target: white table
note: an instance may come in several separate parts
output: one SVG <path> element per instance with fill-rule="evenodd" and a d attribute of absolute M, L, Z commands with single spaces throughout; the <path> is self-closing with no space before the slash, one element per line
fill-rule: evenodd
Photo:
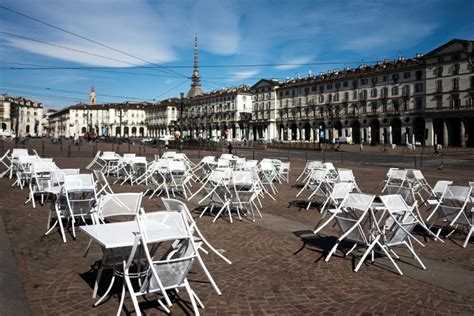
<path fill-rule="evenodd" d="M 106 250 L 118 249 L 123 248 L 123 260 L 126 260 L 129 253 L 126 253 L 134 244 L 136 236 L 139 234 L 139 226 L 137 221 L 128 221 L 124 222 L 120 222 L 94 225 L 82 226 L 79 228 L 95 241 L 101 245 L 105 255 Z M 165 223 L 153 220 L 149 220 L 148 224 L 153 226 L 157 230 L 149 231 L 147 233 L 147 239 L 151 242 L 159 242 L 184 238 L 188 236 L 187 231 L 177 231 L 175 226 L 170 226 Z M 105 294 L 94 304 L 96 306 L 100 304 L 109 293 L 115 280 L 115 265 L 114 268 L 114 275 Z M 95 283 L 93 293 L 93 298 L 95 298 L 98 290 L 98 278 Z"/>

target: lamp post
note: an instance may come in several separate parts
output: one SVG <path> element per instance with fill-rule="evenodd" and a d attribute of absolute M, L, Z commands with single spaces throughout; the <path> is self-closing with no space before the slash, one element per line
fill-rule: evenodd
<path fill-rule="evenodd" d="M 19 104 L 15 103 L 10 104 L 13 106 L 13 112 L 15 120 L 15 143 L 18 144 L 19 136 L 20 138 L 19 124 L 20 108 Z"/>

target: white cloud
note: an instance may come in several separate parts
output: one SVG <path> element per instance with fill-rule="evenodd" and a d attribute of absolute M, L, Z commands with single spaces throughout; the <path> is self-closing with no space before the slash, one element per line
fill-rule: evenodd
<path fill-rule="evenodd" d="M 301 67 L 301 63 L 302 64 L 310 63 L 312 61 L 313 57 L 306 56 L 304 57 L 299 57 L 287 60 L 281 63 L 286 65 L 280 65 L 275 67 L 276 69 L 281 70 L 288 70 Z"/>
<path fill-rule="evenodd" d="M 260 71 L 258 70 L 250 70 L 246 71 L 230 72 L 231 78 L 227 80 L 231 81 L 236 81 L 248 79 L 253 77 L 257 75 Z"/>
<path fill-rule="evenodd" d="M 163 82 L 168 85 L 174 82 L 172 81 L 174 80 L 169 79 L 167 79 Z"/>

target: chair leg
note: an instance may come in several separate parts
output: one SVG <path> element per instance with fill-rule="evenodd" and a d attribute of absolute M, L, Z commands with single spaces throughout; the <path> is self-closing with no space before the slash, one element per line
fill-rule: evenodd
<path fill-rule="evenodd" d="M 185 279 L 184 282 L 185 287 L 187 291 L 189 297 L 191 301 L 195 315 L 198 316 L 200 315 L 197 304 L 196 303 L 195 296 L 194 298 L 193 292 L 189 284 L 187 279 Z"/>
<path fill-rule="evenodd" d="M 404 243 L 410 251 L 415 259 L 417 260 L 421 267 L 425 270 L 426 270 L 426 268 L 422 261 L 421 260 L 415 252 L 412 246 L 410 245 L 406 242 L 404 242 Z"/>
<path fill-rule="evenodd" d="M 474 226 L 471 226 L 470 230 L 467 236 L 463 245 L 463 248 L 466 248 L 467 245 L 470 239 L 470 238 L 474 231 Z"/>

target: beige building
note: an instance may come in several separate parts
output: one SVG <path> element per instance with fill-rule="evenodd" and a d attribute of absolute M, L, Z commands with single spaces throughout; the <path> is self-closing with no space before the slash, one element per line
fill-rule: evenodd
<path fill-rule="evenodd" d="M 208 139 L 213 138 L 240 139 L 249 137 L 249 124 L 252 108 L 252 95 L 248 86 L 243 85 L 238 87 L 221 89 L 186 99 L 183 108 L 182 117 L 180 108 L 178 106 L 179 116 L 178 120 L 182 130 L 183 136 Z"/>
<path fill-rule="evenodd" d="M 145 107 L 150 104 L 144 103 L 138 103 L 126 102 L 124 103 L 113 103 L 89 105 L 83 104 L 79 104 L 68 107 L 50 115 L 49 123 L 49 127 L 53 135 L 67 137 L 82 137 L 89 133 L 94 134 L 100 137 L 105 136 L 120 137 L 142 137 L 147 135 L 147 128 L 145 122 Z"/>
<path fill-rule="evenodd" d="M 0 130 L 7 131 L 14 131 L 17 136 L 27 136 L 40 137 L 43 133 L 42 124 L 43 112 L 43 108 L 41 104 L 22 97 L 11 97 L 5 94 L 0 96 Z"/>
<path fill-rule="evenodd" d="M 177 121 L 179 104 L 180 100 L 176 98 L 172 98 L 160 102 L 146 107 L 145 112 L 145 120 L 148 132 L 148 136 L 153 137 L 161 137 L 169 135 L 173 135 L 176 125 L 175 127 Z"/>
<path fill-rule="evenodd" d="M 373 65 L 363 65 L 354 69 L 334 70 L 315 76 L 311 76 L 279 82 L 274 80 L 261 80 L 252 87 L 253 97 L 252 127 L 254 140 L 261 138 L 281 140 L 299 140 L 319 142 L 334 142 L 343 136 L 356 143 L 393 144 L 417 143 L 426 145 L 441 144 L 448 146 L 474 146 L 474 76 L 472 64 L 472 41 L 453 40 L 426 54 L 407 59 L 401 58 L 394 61 L 385 60 Z"/>

